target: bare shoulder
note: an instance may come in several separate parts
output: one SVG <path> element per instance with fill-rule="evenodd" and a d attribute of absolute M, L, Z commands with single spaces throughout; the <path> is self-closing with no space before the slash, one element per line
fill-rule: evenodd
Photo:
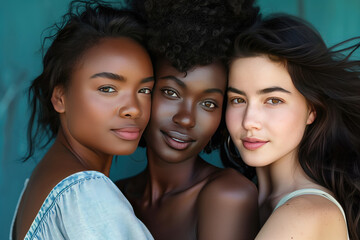
<path fill-rule="evenodd" d="M 244 176 L 233 169 L 223 169 L 211 175 L 199 194 L 198 203 L 198 231 L 199 239 L 213 240 L 220 239 L 226 240 L 229 239 L 249 240 L 254 238 L 259 229 L 258 206 L 258 192 L 256 186 Z"/>
<path fill-rule="evenodd" d="M 251 201 L 256 200 L 257 203 L 258 192 L 255 184 L 248 179 L 243 175 L 235 170 L 231 168 L 227 168 L 219 171 L 211 176 L 208 181 L 204 186 L 200 194 L 200 197 L 206 198 L 206 202 L 210 199 L 217 200 L 224 200 L 247 201 Z"/>
<path fill-rule="evenodd" d="M 115 181 L 115 185 L 122 191 L 124 191 L 128 185 L 128 184 L 134 182 L 132 181 L 136 181 L 136 176 L 131 177 L 117 180 Z"/>
<path fill-rule="evenodd" d="M 116 181 L 115 184 L 127 197 L 134 195 L 138 195 L 142 192 L 146 182 L 145 172 L 142 172 L 132 177 L 121 179 Z"/>
<path fill-rule="evenodd" d="M 331 201 L 321 196 L 313 195 L 302 195 L 291 199 L 272 213 L 272 214 L 266 222 L 256 239 L 297 239 L 347 239 L 347 232 L 345 220 L 339 208 Z"/>

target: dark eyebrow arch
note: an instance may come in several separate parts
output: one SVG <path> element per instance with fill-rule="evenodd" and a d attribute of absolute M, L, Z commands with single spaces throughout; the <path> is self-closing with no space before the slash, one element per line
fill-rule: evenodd
<path fill-rule="evenodd" d="M 91 76 L 91 78 L 95 78 L 100 77 L 106 78 L 114 80 L 125 81 L 126 79 L 121 75 L 116 74 L 108 72 L 100 72 L 102 73 L 98 73 Z M 145 83 L 149 82 L 154 81 L 154 77 L 152 76 L 150 77 L 148 77 L 141 80 L 141 83 Z"/>
<path fill-rule="evenodd" d="M 144 78 L 141 82 L 141 83 L 145 83 L 155 81 L 154 77 L 152 76 L 150 77 Z"/>
<path fill-rule="evenodd" d="M 269 87 L 271 88 L 267 88 L 257 91 L 257 94 L 265 94 L 273 92 L 282 92 L 291 94 L 291 92 L 283 88 L 279 87 Z M 246 96 L 245 92 L 242 91 L 232 87 L 228 87 L 227 91 L 230 92 L 232 92 Z"/>
<path fill-rule="evenodd" d="M 232 92 L 246 96 L 245 92 L 242 91 L 232 87 L 228 87 L 227 90 L 228 92 Z"/>
<path fill-rule="evenodd" d="M 184 88 L 187 88 L 186 84 L 182 81 L 176 77 L 171 75 L 167 75 L 169 76 L 165 76 L 158 78 L 161 79 L 169 79 L 174 81 L 179 85 Z M 203 92 L 208 93 L 210 93 L 217 92 L 221 94 L 222 95 L 224 95 L 223 91 L 217 88 L 210 88 L 212 89 L 207 89 Z"/>
<path fill-rule="evenodd" d="M 91 76 L 91 78 L 95 78 L 99 77 L 106 78 L 114 80 L 125 81 L 125 78 L 123 76 L 116 74 L 108 72 L 100 72 L 102 73 L 97 73 Z"/>
<path fill-rule="evenodd" d="M 158 78 L 161 79 L 169 79 L 174 81 L 179 85 L 184 88 L 186 88 L 186 86 L 184 82 L 174 76 L 170 75 L 166 76 L 165 76 Z"/>
<path fill-rule="evenodd" d="M 258 94 L 264 94 L 274 92 L 282 92 L 291 94 L 291 92 L 283 88 L 279 87 L 275 87 L 277 86 L 273 87 L 267 88 L 257 91 Z"/>
<path fill-rule="evenodd" d="M 215 88 L 210 88 L 212 89 L 207 89 L 203 92 L 206 93 L 221 93 L 219 94 L 224 95 L 223 91 L 221 89 Z"/>

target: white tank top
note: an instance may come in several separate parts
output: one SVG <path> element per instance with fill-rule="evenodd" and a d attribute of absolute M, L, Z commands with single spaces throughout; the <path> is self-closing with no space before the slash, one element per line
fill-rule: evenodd
<path fill-rule="evenodd" d="M 285 203 L 292 198 L 302 195 L 317 195 L 326 198 L 332 202 L 339 208 L 343 215 L 346 224 L 347 226 L 346 216 L 344 211 L 342 207 L 336 199 L 328 193 L 318 189 L 310 188 L 306 188 L 308 189 L 303 189 L 297 190 L 288 194 L 282 198 L 276 206 L 274 210 L 274 211 Z M 349 240 L 349 236 L 347 233 L 348 237 L 348 240 Z"/>

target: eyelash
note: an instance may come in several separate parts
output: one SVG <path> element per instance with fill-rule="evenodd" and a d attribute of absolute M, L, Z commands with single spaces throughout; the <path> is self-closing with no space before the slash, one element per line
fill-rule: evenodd
<path fill-rule="evenodd" d="M 278 98 L 272 97 L 273 98 L 268 98 L 266 101 L 266 103 L 268 103 L 272 105 L 278 105 L 284 103 L 284 101 L 283 100 Z M 274 101 L 277 101 L 277 103 L 274 103 Z M 270 103 L 271 100 L 272 103 Z"/>
<path fill-rule="evenodd" d="M 165 89 L 160 89 L 162 93 L 166 95 L 167 97 L 174 98 L 179 98 L 179 96 L 177 92 L 175 90 L 164 88 Z M 177 96 L 172 96 L 175 95 Z"/>
<path fill-rule="evenodd" d="M 164 89 L 160 89 L 163 93 L 165 95 L 168 97 L 173 98 L 179 98 L 179 94 L 174 90 L 165 88 Z M 215 102 L 207 100 L 206 100 L 202 102 L 201 101 L 201 105 L 205 108 L 209 110 L 214 110 L 212 109 L 218 108 L 218 106 Z M 209 104 L 211 106 L 206 106 Z M 176 96 L 173 96 L 174 95 Z"/>
<path fill-rule="evenodd" d="M 139 93 L 150 94 L 152 94 L 152 89 L 148 88 L 143 88 L 139 90 Z M 146 92 L 147 91 L 149 92 Z"/>
<path fill-rule="evenodd" d="M 218 108 L 218 105 L 212 101 L 205 100 L 207 101 L 203 101 L 201 104 L 201 105 L 210 110 L 215 110 L 213 109 Z M 210 107 L 205 105 L 208 103 L 210 103 L 210 105 L 214 105 Z"/>
<path fill-rule="evenodd" d="M 116 92 L 115 88 L 110 86 L 103 86 L 98 89 L 98 90 L 103 93 L 112 93 Z M 152 92 L 152 89 L 148 88 L 143 88 L 139 90 L 138 93 L 149 94 L 153 93 Z"/>
<path fill-rule="evenodd" d="M 231 104 L 238 104 L 245 103 L 245 100 L 243 98 L 235 97 L 236 98 L 231 98 L 230 101 Z M 240 99 L 241 102 L 239 102 Z"/>
<path fill-rule="evenodd" d="M 284 103 L 284 101 L 282 99 L 274 97 L 273 97 L 266 99 L 265 103 L 267 103 L 271 105 L 276 105 Z M 246 103 L 246 102 L 243 98 L 237 97 L 230 99 L 230 103 L 233 104 L 239 104 Z M 274 103 L 274 101 L 277 101 L 277 103 Z"/>
<path fill-rule="evenodd" d="M 108 86 L 105 86 L 101 87 L 98 89 L 100 92 L 107 93 L 112 93 L 116 91 L 114 88 L 115 87 Z M 111 89 L 113 90 L 110 90 Z"/>

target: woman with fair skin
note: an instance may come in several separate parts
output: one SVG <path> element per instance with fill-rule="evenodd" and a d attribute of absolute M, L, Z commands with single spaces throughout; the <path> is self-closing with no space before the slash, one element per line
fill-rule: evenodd
<path fill-rule="evenodd" d="M 119 181 L 118 185 L 133 206 L 136 214 L 144 223 L 157 240 L 180 240 L 201 239 L 206 240 L 253 239 L 258 229 L 257 192 L 253 183 L 232 169 L 222 169 L 205 162 L 199 154 L 204 148 L 209 151 L 216 146 L 219 139 L 217 131 L 221 122 L 223 101 L 227 84 L 226 54 L 231 48 L 231 38 L 235 28 L 234 19 L 244 28 L 256 17 L 257 9 L 252 7 L 250 1 L 246 1 L 249 7 L 240 8 L 237 16 L 227 1 L 198 1 L 157 1 L 143 2 L 149 29 L 149 46 L 155 57 L 156 84 L 153 90 L 151 119 L 144 135 L 146 144 L 148 165 L 143 172 L 129 179 Z"/>
<path fill-rule="evenodd" d="M 29 158 L 32 154 L 41 129 L 54 138 L 53 144 L 38 164 L 27 183 L 15 215 L 11 239 L 153 239 L 146 227 L 135 217 L 131 205 L 108 177 L 113 155 L 130 155 L 136 148 L 148 121 L 150 113 L 151 99 L 150 95 L 154 80 L 151 60 L 142 43 L 144 29 L 141 20 L 133 12 L 117 10 L 104 5 L 88 1 L 87 3 L 71 3 L 69 12 L 65 17 L 65 23 L 58 30 L 51 45 L 45 54 L 43 64 L 44 69 L 41 75 L 34 80 L 30 88 L 33 106 L 29 132 L 31 139 Z M 35 119 L 39 125 L 33 137 Z"/>
<path fill-rule="evenodd" d="M 259 190 L 259 205 L 261 230 L 255 239 L 338 239 L 359 239 L 360 233 L 359 229 L 360 165 L 360 124 L 360 84 L 359 61 L 352 61 L 327 48 L 320 36 L 306 23 L 299 19 L 284 15 L 275 15 L 260 22 L 252 29 L 245 33 L 239 35 L 235 44 L 235 56 L 230 65 L 226 122 L 232 141 L 240 152 L 239 159 L 249 165 L 256 168 Z"/>

